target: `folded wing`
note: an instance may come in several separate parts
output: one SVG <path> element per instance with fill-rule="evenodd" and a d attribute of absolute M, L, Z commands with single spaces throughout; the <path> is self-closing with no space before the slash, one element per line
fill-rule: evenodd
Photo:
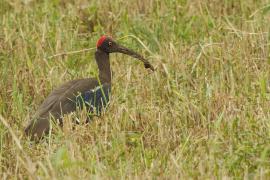
<path fill-rule="evenodd" d="M 47 134 L 49 132 L 50 124 L 50 119 L 51 115 L 54 119 L 57 119 L 61 121 L 62 116 L 71 112 L 76 111 L 76 108 L 81 108 L 85 105 L 88 110 L 94 113 L 100 114 L 103 107 L 107 105 L 109 98 L 110 88 L 111 90 L 110 84 L 105 84 L 101 85 L 96 79 L 89 78 L 87 79 L 81 79 L 70 81 L 64 84 L 58 88 L 53 91 L 44 101 L 40 106 L 35 114 L 33 118 L 25 129 L 25 133 L 31 137 L 31 139 L 38 138 L 42 137 L 43 134 Z"/>

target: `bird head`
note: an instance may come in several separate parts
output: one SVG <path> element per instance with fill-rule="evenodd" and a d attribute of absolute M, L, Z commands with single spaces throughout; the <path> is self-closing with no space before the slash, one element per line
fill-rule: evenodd
<path fill-rule="evenodd" d="M 153 71 L 154 71 L 154 67 L 150 64 L 148 60 L 147 60 L 141 55 L 128 48 L 121 45 L 117 43 L 110 37 L 104 35 L 102 36 L 101 36 L 97 42 L 97 49 L 98 49 L 104 52 L 109 53 L 113 53 L 117 52 L 125 54 L 140 60 L 144 63 L 145 68 L 149 68 Z"/>

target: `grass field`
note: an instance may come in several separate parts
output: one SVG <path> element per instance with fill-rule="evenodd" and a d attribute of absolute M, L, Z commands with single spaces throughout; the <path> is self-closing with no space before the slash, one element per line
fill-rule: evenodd
<path fill-rule="evenodd" d="M 143 179 L 184 179 L 188 178 L 201 179 L 225 179 L 229 178 L 264 179 L 270 176 L 270 56 L 269 52 L 270 6 L 269 0 L 137 0 L 71 1 L 54 0 L 50 1 L 16 0 L 0 0 L 0 151 L 0 174 L 3 179 L 46 179 Z M 112 54 L 111 59 L 113 75 L 113 85 L 110 106 L 102 116 L 94 118 L 93 122 L 87 125 L 78 125 L 72 131 L 69 123 L 72 115 L 66 116 L 64 128 L 54 127 L 53 132 L 47 139 L 35 144 L 24 137 L 23 130 L 35 111 L 52 89 L 69 80 L 84 77 L 95 77 L 98 73 L 94 58 L 94 50 L 51 58 L 52 55 L 95 47 L 96 41 L 102 34 L 108 34 L 122 44 L 143 54 L 158 69 L 153 73 L 145 69 L 140 62 L 124 55 Z M 85 118 L 84 112 L 78 118 Z"/>

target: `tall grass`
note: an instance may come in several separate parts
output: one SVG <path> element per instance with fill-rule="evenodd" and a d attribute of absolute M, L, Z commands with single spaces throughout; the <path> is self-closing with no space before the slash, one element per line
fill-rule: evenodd
<path fill-rule="evenodd" d="M 270 59 L 269 55 L 270 5 L 267 0 L 197 0 L 189 1 L 185 0 L 143 1 L 138 0 L 94 1 L 35 1 L 1 0 L 0 5 L 0 127 L 0 175 L 5 179 L 42 178 L 46 179 L 79 178 L 163 179 L 194 178 L 248 178 L 263 179 L 270 176 Z M 117 41 L 145 55 L 158 70 L 152 74 L 146 71 L 141 63 L 124 55 L 110 55 L 113 73 L 113 88 L 110 106 L 101 117 L 94 118 L 93 122 L 87 125 L 77 125 L 73 131 L 69 124 L 72 114 L 65 117 L 65 128 L 54 127 L 54 132 L 45 140 L 37 144 L 28 141 L 23 134 L 23 129 L 39 105 L 53 88 L 68 80 L 84 77 L 96 76 L 98 71 L 93 57 L 94 51 L 49 58 L 53 54 L 95 47 L 95 43 L 101 34 L 111 34 Z M 78 118 L 86 118 L 82 112 Z"/>

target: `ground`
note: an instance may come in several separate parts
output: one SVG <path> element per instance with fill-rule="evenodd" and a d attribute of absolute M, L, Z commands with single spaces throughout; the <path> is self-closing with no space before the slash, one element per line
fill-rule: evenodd
<path fill-rule="evenodd" d="M 5 179 L 35 179 L 38 175 L 39 179 L 94 179 L 119 179 L 185 179 L 240 178 L 263 179 L 270 176 L 270 58 L 269 54 L 270 6 L 268 0 L 155 0 L 75 1 L 54 0 L 50 1 L 16 0 L 1 0 L 0 5 L 0 116 L 0 175 Z M 154 73 L 145 69 L 139 61 L 124 55 L 115 54 L 111 55 L 111 64 L 113 73 L 112 92 L 110 105 L 101 117 L 95 117 L 89 125 L 78 125 L 73 128 L 70 119 L 74 116 L 85 120 L 85 112 L 66 116 L 63 129 L 53 125 L 53 133 L 37 144 L 24 137 L 23 130 L 35 111 L 52 89 L 71 79 L 86 77 L 95 77 L 98 73 L 94 58 L 95 44 L 98 38 L 104 34 L 111 35 L 116 41 L 144 55 L 157 68 Z M 77 54 L 69 52 L 91 48 Z M 71 53 L 61 56 L 51 56 L 64 52 Z"/>

